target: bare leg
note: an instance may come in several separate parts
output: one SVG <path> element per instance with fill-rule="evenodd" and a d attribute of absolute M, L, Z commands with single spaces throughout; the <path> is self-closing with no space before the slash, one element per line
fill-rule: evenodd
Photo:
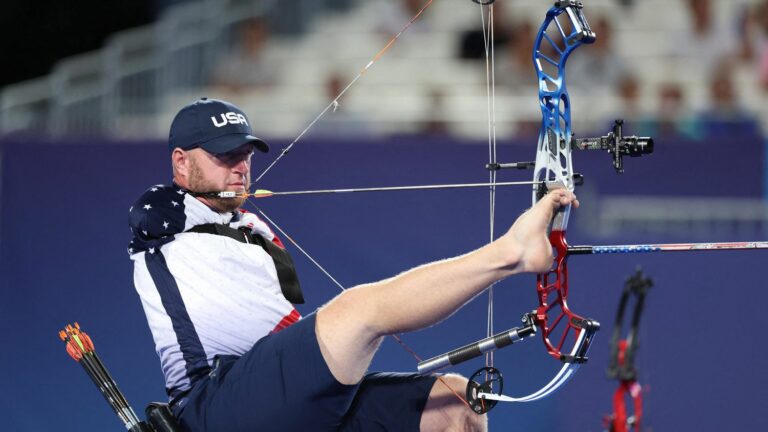
<path fill-rule="evenodd" d="M 552 251 L 547 236 L 547 228 L 555 209 L 572 202 L 579 205 L 571 193 L 563 191 L 553 191 L 520 217 L 506 234 L 497 240 L 465 255 L 421 266 L 380 282 L 357 286 L 344 292 L 318 311 L 316 331 L 322 353 L 331 371 L 338 381 L 345 384 L 356 384 L 366 371 L 384 335 L 416 330 L 435 324 L 446 318 L 494 282 L 517 273 L 546 271 L 552 263 Z"/>
<path fill-rule="evenodd" d="M 451 389 L 466 389 L 467 379 L 457 375 L 444 375 L 441 380 L 436 381 L 431 391 L 421 418 L 420 432 L 487 432 L 487 417 L 483 415 L 477 415 L 471 410 L 458 398 L 454 395 Z"/>

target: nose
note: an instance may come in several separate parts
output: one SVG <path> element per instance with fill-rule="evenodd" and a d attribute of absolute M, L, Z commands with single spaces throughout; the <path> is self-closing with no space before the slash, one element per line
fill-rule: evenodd
<path fill-rule="evenodd" d="M 238 159 L 233 166 L 233 171 L 239 174 L 247 174 L 250 170 L 250 157 L 245 156 Z"/>

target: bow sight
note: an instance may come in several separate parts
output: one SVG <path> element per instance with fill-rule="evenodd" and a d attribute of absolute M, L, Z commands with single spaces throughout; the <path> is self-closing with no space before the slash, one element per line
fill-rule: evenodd
<path fill-rule="evenodd" d="M 614 168 L 618 174 L 624 173 L 623 162 L 623 156 L 638 157 L 654 153 L 654 141 L 652 137 L 623 136 L 623 119 L 616 119 L 611 132 L 604 136 L 591 138 L 571 138 L 571 148 L 581 150 L 605 150 L 612 155 Z M 492 163 L 486 164 L 486 169 L 493 171 L 504 169 L 533 169 L 536 162 L 517 162 L 513 163 Z M 549 143 L 559 143 L 560 147 L 565 148 L 565 139 L 557 139 L 555 132 L 550 127 L 547 132 Z M 584 180 L 582 175 L 578 173 L 572 173 L 574 185 L 578 186 L 582 185 Z M 543 197 L 548 190 L 545 184 L 539 185 L 538 198 Z"/>
<path fill-rule="evenodd" d="M 622 133 L 623 123 L 623 119 L 616 119 L 614 125 L 613 130 L 604 136 L 595 138 L 571 138 L 571 144 L 572 148 L 582 150 L 605 150 L 613 156 L 613 165 L 617 173 L 623 173 L 623 156 L 638 157 L 643 155 L 652 154 L 654 147 L 654 142 L 652 138 L 648 137 L 640 137 L 634 136 L 624 137 Z"/>

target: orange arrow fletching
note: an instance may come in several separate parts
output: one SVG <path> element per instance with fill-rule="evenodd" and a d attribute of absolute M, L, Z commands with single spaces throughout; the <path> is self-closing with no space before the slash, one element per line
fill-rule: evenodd
<path fill-rule="evenodd" d="M 75 347 L 75 345 L 70 342 L 66 346 L 66 350 L 69 355 L 76 361 L 79 362 L 82 358 L 82 352 Z"/>
<path fill-rule="evenodd" d="M 91 352 L 95 351 L 95 348 L 93 343 L 91 339 L 85 332 L 81 332 L 81 336 L 85 348 L 85 352 Z"/>

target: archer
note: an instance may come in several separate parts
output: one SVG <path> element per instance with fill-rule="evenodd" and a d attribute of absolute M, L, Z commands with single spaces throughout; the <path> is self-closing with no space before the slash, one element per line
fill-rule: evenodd
<path fill-rule="evenodd" d="M 547 231 L 556 210 L 578 202 L 570 191 L 553 190 L 516 220 L 508 232 L 495 241 L 467 254 L 414 268 L 389 279 L 350 288 L 303 319 L 292 305 L 304 301 L 292 261 L 279 238 L 256 215 L 241 211 L 250 185 L 250 163 L 253 155 L 270 150 L 265 142 L 253 136 L 249 120 L 238 107 L 223 101 L 203 98 L 181 109 L 170 128 L 169 148 L 173 172 L 173 186 L 153 186 L 136 201 L 130 212 L 130 224 L 134 237 L 128 250 L 134 263 L 134 280 L 159 354 L 172 410 L 185 431 L 290 430 L 414 430 L 429 431 L 465 430 L 486 431 L 486 417 L 474 414 L 451 388 L 465 388 L 468 380 L 457 375 L 367 374 L 367 369 L 384 336 L 417 330 L 440 322 L 499 279 L 523 272 L 541 273 L 550 269 L 553 255 Z"/>

